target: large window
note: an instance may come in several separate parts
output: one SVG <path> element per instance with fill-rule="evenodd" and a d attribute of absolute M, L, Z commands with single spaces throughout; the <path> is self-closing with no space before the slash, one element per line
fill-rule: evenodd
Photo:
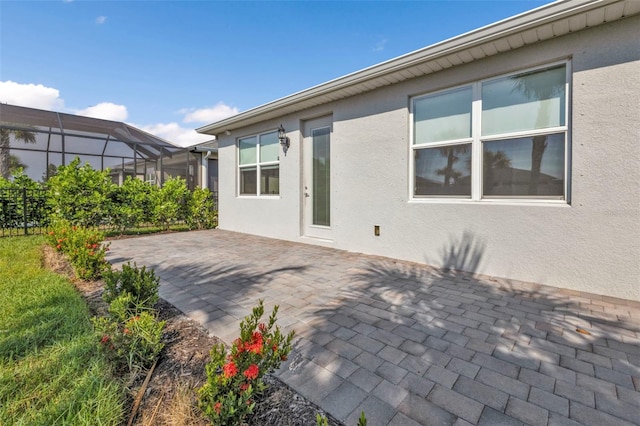
<path fill-rule="evenodd" d="M 243 195 L 266 196 L 279 194 L 279 143 L 277 131 L 262 134 L 239 139 L 239 194 Z"/>
<path fill-rule="evenodd" d="M 567 118 L 568 64 L 562 63 L 552 66 L 479 82 L 433 94 L 417 97 L 412 100 L 413 132 L 413 179 L 412 190 L 415 199 L 443 197 L 476 200 L 484 200 L 505 198 L 522 199 L 567 200 L 567 172 L 568 132 Z"/>

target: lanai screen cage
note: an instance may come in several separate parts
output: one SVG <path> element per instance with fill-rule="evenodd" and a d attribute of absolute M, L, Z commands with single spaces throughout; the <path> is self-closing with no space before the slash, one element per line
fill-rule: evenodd
<path fill-rule="evenodd" d="M 9 150 L 13 167 L 23 166 L 25 174 L 35 180 L 44 181 L 54 172 L 56 166 L 69 164 L 75 157 L 79 157 L 82 164 L 89 163 L 94 169 L 101 170 L 109 169 L 111 177 L 115 183 L 121 184 L 128 175 L 161 186 L 167 178 L 180 176 L 185 179 L 191 189 L 199 185 L 199 176 L 198 169 L 200 158 L 199 154 L 190 153 L 188 149 L 174 145 L 167 141 L 125 123 L 5 104 L 0 104 L 0 150 Z M 17 137 L 21 131 L 34 135 L 34 141 L 30 142 Z"/>

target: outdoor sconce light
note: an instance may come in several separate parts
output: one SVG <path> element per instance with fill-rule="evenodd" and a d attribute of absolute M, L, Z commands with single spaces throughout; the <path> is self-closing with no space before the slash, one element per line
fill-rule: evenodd
<path fill-rule="evenodd" d="M 290 144 L 289 138 L 286 135 L 285 130 L 281 124 L 278 130 L 278 136 L 279 142 L 282 147 L 285 154 L 286 154 Z"/>

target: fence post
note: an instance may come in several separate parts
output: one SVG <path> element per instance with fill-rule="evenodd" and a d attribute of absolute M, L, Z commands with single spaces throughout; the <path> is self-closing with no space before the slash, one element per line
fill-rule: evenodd
<path fill-rule="evenodd" d="M 22 190 L 23 200 L 23 216 L 24 236 L 28 235 L 28 231 L 27 220 L 28 216 L 27 211 L 27 190 L 26 186 L 23 186 Z"/>

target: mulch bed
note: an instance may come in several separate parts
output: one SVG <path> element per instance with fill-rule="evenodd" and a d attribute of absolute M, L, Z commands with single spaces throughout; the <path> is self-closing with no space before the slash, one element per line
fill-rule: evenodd
<path fill-rule="evenodd" d="M 163 333 L 163 341 L 165 345 L 153 374 L 145 390 L 143 399 L 137 411 L 133 424 L 138 425 L 206 425 L 210 424 L 197 407 L 196 390 L 206 382 L 206 365 L 209 360 L 209 352 L 212 346 L 220 342 L 218 338 L 210 335 L 208 331 L 198 323 L 190 319 L 171 304 L 161 299 L 157 305 L 159 319 L 166 321 Z M 253 414 L 247 421 L 246 425 L 267 426 L 280 425 L 284 426 L 315 425 L 317 413 L 327 415 L 316 406 L 295 392 L 285 384 L 273 376 L 268 375 L 264 378 L 268 386 L 267 391 L 256 399 L 256 407 Z M 43 249 L 45 267 L 70 278 L 87 303 L 92 315 L 106 315 L 108 305 L 102 300 L 103 281 L 87 282 L 74 279 L 72 268 L 60 254 L 46 244 Z M 133 402 L 145 378 L 139 376 L 128 382 L 130 392 L 129 411 L 133 406 Z M 341 426 L 340 422 L 328 415 L 329 426 Z"/>

